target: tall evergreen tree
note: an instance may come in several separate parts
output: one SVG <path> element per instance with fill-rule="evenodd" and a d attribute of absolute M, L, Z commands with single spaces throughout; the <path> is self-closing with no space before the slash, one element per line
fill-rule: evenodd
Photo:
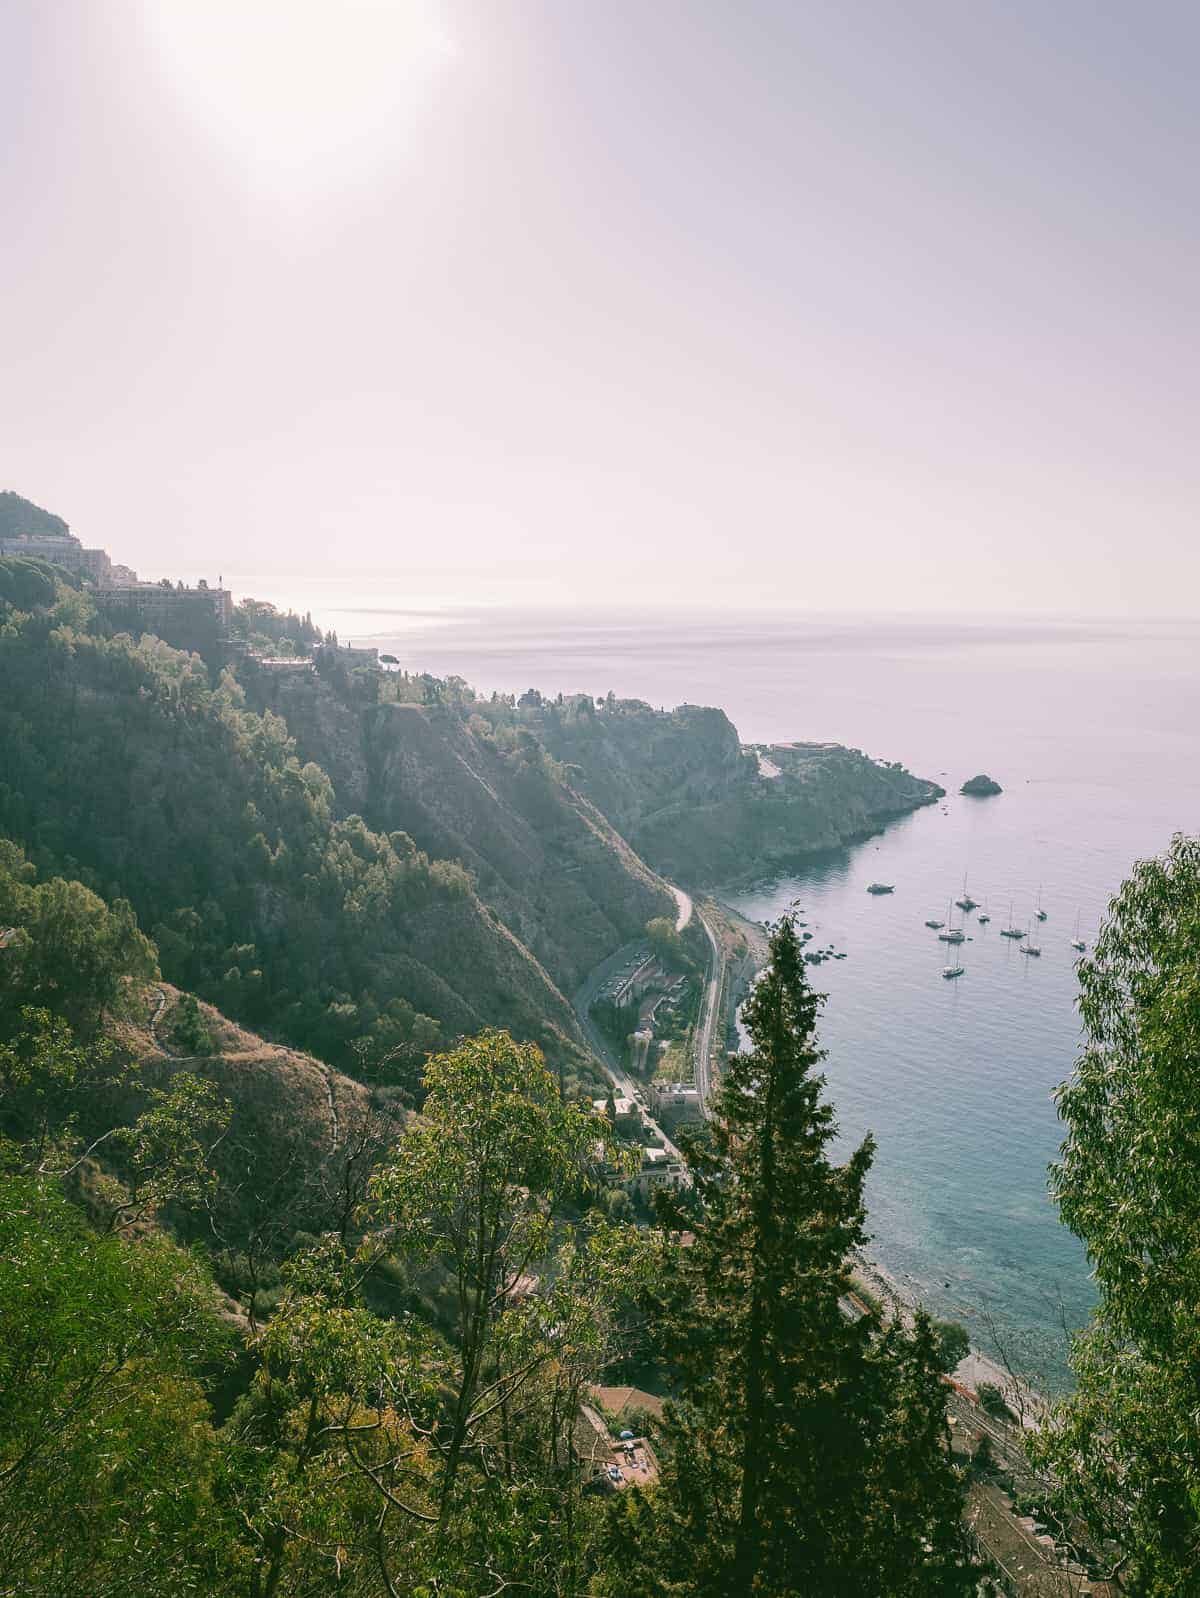
<path fill-rule="evenodd" d="M 837 1127 L 816 1069 L 822 1057 L 815 1034 L 821 999 L 807 984 L 801 940 L 788 920 L 771 937 L 771 960 L 743 1014 L 754 1047 L 729 1063 L 708 1140 L 689 1151 L 693 1188 L 665 1206 L 665 1220 L 683 1245 L 669 1245 L 664 1322 L 668 1355 L 680 1375 L 681 1400 L 667 1411 L 664 1482 L 647 1505 L 622 1506 L 620 1533 L 652 1557 L 629 1562 L 630 1579 L 649 1580 L 650 1590 L 711 1595 L 887 1595 L 968 1593 L 974 1581 L 960 1539 L 961 1488 L 948 1459 L 944 1401 L 933 1331 L 922 1316 L 914 1330 L 848 1314 L 849 1251 L 865 1239 L 864 1182 L 874 1150 L 870 1137 L 840 1166 L 829 1158 Z"/>

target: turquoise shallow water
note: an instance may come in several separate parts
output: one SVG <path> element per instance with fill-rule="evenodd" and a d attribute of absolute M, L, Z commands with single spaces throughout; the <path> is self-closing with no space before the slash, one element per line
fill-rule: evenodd
<path fill-rule="evenodd" d="M 412 668 L 461 674 L 481 689 L 616 692 L 668 706 L 686 700 L 725 707 L 747 740 L 835 738 L 939 780 L 953 796 L 890 827 L 884 834 L 788 878 L 726 890 L 725 897 L 747 916 L 769 920 L 797 902 L 821 944 L 833 942 L 848 958 L 818 967 L 817 982 L 828 994 L 822 1026 L 828 1082 L 847 1147 L 870 1128 L 879 1142 L 869 1193 L 875 1255 L 937 1310 L 965 1321 L 985 1346 L 999 1333 L 1025 1365 L 1053 1384 L 1063 1377 L 1064 1324 L 1078 1324 L 1092 1300 L 1086 1261 L 1046 1198 L 1045 1173 L 1061 1135 L 1051 1097 L 1078 1047 L 1072 931 L 1077 910 L 1089 944 L 1108 900 L 1134 860 L 1163 849 L 1175 829 L 1200 829 L 1200 629 L 1197 624 L 999 620 L 957 623 L 870 618 L 655 619 L 492 613 L 420 619 L 388 613 L 386 598 L 321 617 L 341 634 L 385 642 Z M 945 949 L 922 924 L 960 891 L 964 873 L 994 918 L 983 930 L 969 916 L 964 978 L 944 982 Z M 1037 961 L 998 935 L 1010 911 L 1023 926 L 1032 914 L 1040 884 L 1048 913 Z M 953 793 L 964 778 L 983 769 L 1006 788 L 996 800 L 967 800 Z M 866 895 L 874 878 L 897 884 L 890 898 Z"/>

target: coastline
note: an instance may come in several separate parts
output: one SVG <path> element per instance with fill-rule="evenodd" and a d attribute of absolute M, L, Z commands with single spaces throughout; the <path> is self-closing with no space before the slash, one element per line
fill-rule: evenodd
<path fill-rule="evenodd" d="M 1034 1429 L 1049 1412 L 1048 1401 L 1025 1381 L 984 1351 L 973 1344 L 968 1353 L 947 1377 L 948 1381 L 975 1404 L 979 1403 L 977 1390 L 981 1383 L 990 1383 L 1000 1390 L 1018 1422 L 1025 1428 Z M 854 1251 L 851 1277 L 870 1298 L 877 1300 L 903 1320 L 910 1320 L 915 1310 L 925 1307 L 901 1286 L 887 1268 L 861 1251 Z"/>
<path fill-rule="evenodd" d="M 974 1404 L 978 1404 L 977 1389 L 981 1383 L 990 1383 L 1000 1390 L 1023 1426 L 1034 1426 L 1048 1413 L 1048 1403 L 1045 1397 L 987 1352 L 972 1343 L 968 1353 L 948 1377 L 955 1388 Z M 857 1249 L 853 1254 L 852 1278 L 866 1294 L 902 1318 L 910 1318 L 915 1310 L 926 1307 L 880 1261 Z M 722 914 L 746 936 L 749 956 L 758 971 L 765 961 L 767 940 L 763 928 L 734 909 L 721 899 L 714 899 Z"/>

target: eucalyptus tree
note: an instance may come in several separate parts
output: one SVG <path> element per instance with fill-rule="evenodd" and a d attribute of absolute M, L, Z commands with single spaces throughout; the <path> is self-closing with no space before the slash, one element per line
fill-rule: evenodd
<path fill-rule="evenodd" d="M 285 1297 L 254 1339 L 261 1370 L 234 1423 L 243 1458 L 270 1461 L 243 1492 L 242 1517 L 254 1540 L 252 1598 L 306 1592 L 315 1571 L 369 1585 L 373 1571 L 386 1591 L 406 1591 L 421 1580 L 446 1593 L 489 1591 L 504 1584 L 546 1595 L 582 1592 L 596 1516 L 585 1501 L 575 1437 L 585 1391 L 628 1346 L 657 1246 L 648 1232 L 577 1214 L 565 1225 L 554 1212 L 580 1189 L 600 1127 L 585 1111 L 564 1105 L 538 1051 L 491 1032 L 429 1062 L 425 1105 L 372 1180 L 356 1252 L 331 1234 L 284 1265 Z M 382 1318 L 365 1308 L 364 1289 L 391 1258 L 441 1273 L 451 1284 L 455 1312 L 444 1336 L 409 1312 Z"/>
<path fill-rule="evenodd" d="M 427 1063 L 424 1108 L 370 1184 L 377 1223 L 387 1247 L 417 1262 L 438 1265 L 449 1277 L 454 1305 L 454 1369 L 446 1374 L 450 1395 L 447 1423 L 436 1439 L 442 1463 L 438 1510 L 443 1530 L 450 1516 L 463 1457 L 477 1448 L 486 1422 L 500 1411 L 543 1363 L 538 1349 L 497 1362 L 498 1339 L 506 1335 L 505 1314 L 529 1291 L 533 1270 L 549 1256 L 555 1237 L 555 1212 L 578 1190 L 595 1156 L 597 1121 L 581 1105 L 565 1104 L 539 1050 L 498 1031 L 487 1031 Z"/>
<path fill-rule="evenodd" d="M 219 1507 L 220 1449 L 211 1421 L 205 1382 L 232 1341 L 214 1313 L 211 1284 L 194 1261 L 157 1235 L 133 1241 L 94 1230 L 51 1180 L 28 1175 L 0 1176 L 0 1592 L 51 1598 L 123 1598 L 137 1591 L 178 1598 L 201 1592 L 224 1593 L 236 1531 Z"/>
<path fill-rule="evenodd" d="M 1176 836 L 1164 857 L 1139 863 L 1114 899 L 1091 956 L 1079 964 L 1083 1046 L 1071 1078 L 1059 1090 L 1058 1105 L 1068 1130 L 1050 1180 L 1064 1220 L 1086 1245 L 1100 1292 L 1090 1326 L 1076 1337 L 1071 1358 L 1077 1386 L 1033 1445 L 1036 1458 L 1055 1480 L 1064 1534 L 1082 1533 L 1098 1566 L 1128 1592 L 1156 1595 L 1195 1592 L 1200 1562 L 1200 839 Z"/>

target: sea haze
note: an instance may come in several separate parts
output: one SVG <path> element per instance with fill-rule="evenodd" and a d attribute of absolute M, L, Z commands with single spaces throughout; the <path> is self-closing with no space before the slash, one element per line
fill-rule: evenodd
<path fill-rule="evenodd" d="M 312 594 L 312 610 L 341 634 L 389 646 L 410 669 L 462 675 L 481 689 L 614 692 L 669 706 L 685 701 L 724 707 L 746 740 L 836 739 L 940 781 L 951 796 L 868 841 L 786 879 L 726 886 L 723 897 L 748 917 L 767 921 L 796 905 L 819 947 L 832 944 L 847 958 L 822 964 L 814 976 L 828 997 L 821 1026 L 844 1148 L 872 1130 L 879 1144 L 869 1192 L 874 1255 L 940 1313 L 964 1320 L 984 1345 L 999 1336 L 1051 1384 L 1063 1379 L 1064 1324 L 1078 1324 L 1092 1300 L 1086 1260 L 1047 1199 L 1045 1173 L 1061 1135 L 1051 1096 L 1077 1051 L 1075 955 L 1070 946 L 1077 916 L 1090 946 L 1107 901 L 1135 860 L 1163 850 L 1174 831 L 1200 826 L 1200 628 L 1196 624 L 1036 620 L 936 621 L 859 618 L 675 620 L 486 612 L 387 619 L 380 597 L 331 615 Z M 993 916 L 987 928 L 968 915 L 962 979 L 942 980 L 946 949 L 924 925 L 960 893 L 964 879 Z M 1049 918 L 1039 931 L 1040 960 L 998 935 L 1011 913 L 1022 927 L 1032 918 L 1040 888 Z M 979 770 L 997 777 L 1006 791 L 991 801 L 958 797 L 957 786 Z M 874 879 L 896 884 L 893 896 L 869 897 L 865 888 Z"/>

